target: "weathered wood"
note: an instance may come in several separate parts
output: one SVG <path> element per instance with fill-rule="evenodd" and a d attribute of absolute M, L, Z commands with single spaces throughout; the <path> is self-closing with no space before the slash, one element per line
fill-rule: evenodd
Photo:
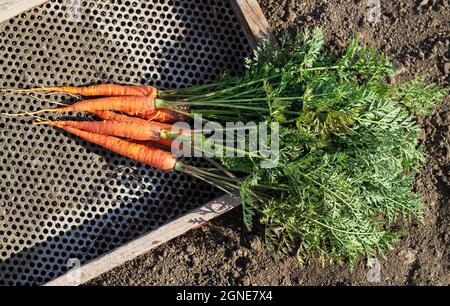
<path fill-rule="evenodd" d="M 267 20 L 264 15 L 257 1 L 255 0 L 231 0 L 232 5 L 235 11 L 240 22 L 244 27 L 245 32 L 250 43 L 253 48 L 257 46 L 262 40 L 270 36 L 270 27 Z"/>
<path fill-rule="evenodd" d="M 0 0 L 0 22 L 3 22 L 32 8 L 48 1 L 49 0 Z"/>
<path fill-rule="evenodd" d="M 47 283 L 46 286 L 70 286 L 79 285 L 88 281 L 126 262 L 146 253 L 164 243 L 183 234 L 188 231 L 204 224 L 210 220 L 238 206 L 240 202 L 238 199 L 227 196 L 222 196 L 212 201 L 201 207 L 196 209 L 161 227 L 130 242 L 79 267 L 74 268 L 65 274 Z"/>

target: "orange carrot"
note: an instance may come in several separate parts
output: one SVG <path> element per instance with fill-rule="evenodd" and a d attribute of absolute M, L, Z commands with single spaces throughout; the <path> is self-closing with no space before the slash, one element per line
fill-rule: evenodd
<path fill-rule="evenodd" d="M 128 116 L 126 115 L 119 114 L 112 111 L 91 111 L 89 112 L 104 120 L 114 121 L 125 122 L 145 123 L 148 121 L 146 120 L 141 118 Z"/>
<path fill-rule="evenodd" d="M 157 94 L 157 90 L 155 87 L 151 86 L 140 85 L 136 86 L 127 85 L 105 84 L 100 84 L 91 86 L 79 87 L 66 86 L 60 87 L 47 87 L 26 89 L 12 90 L 7 90 L 14 92 L 38 92 L 42 91 L 51 92 L 57 92 L 80 95 L 83 96 L 151 96 L 156 98 Z"/>
<path fill-rule="evenodd" d="M 126 116 L 127 115 L 118 114 L 114 112 L 110 111 L 92 111 L 91 113 L 104 120 L 113 121 L 133 123 L 145 124 L 149 124 L 156 128 L 157 127 L 158 127 L 163 130 L 171 131 L 172 129 L 172 125 L 166 123 L 153 121 L 149 119 L 149 120 L 142 119 L 142 118 Z M 191 135 L 190 131 L 182 131 L 181 134 L 186 136 L 190 136 Z"/>
<path fill-rule="evenodd" d="M 158 96 L 158 89 L 152 86 L 140 85 L 135 86 L 127 85 L 104 84 L 81 87 L 68 86 L 54 87 L 48 87 L 25 89 L 0 89 L 0 92 L 4 91 L 11 92 L 38 92 L 42 91 L 53 92 L 57 92 L 87 96 L 107 96 L 108 98 L 101 98 L 93 100 L 81 101 L 69 106 L 52 110 L 43 110 L 42 112 L 46 111 L 51 112 L 85 111 L 98 110 L 111 110 L 122 111 L 130 115 L 138 115 L 143 118 L 160 122 L 174 122 L 187 120 L 187 116 L 173 110 L 161 108 L 156 109 L 155 101 Z M 181 111 L 188 112 L 189 108 L 186 106 L 177 106 Z M 120 101 L 127 102 L 131 100 L 135 103 L 130 103 L 129 107 L 125 107 Z M 146 107 L 148 100 L 153 101 L 150 107 Z M 126 99 L 120 97 L 127 97 L 143 97 L 137 99 L 135 98 Z M 142 98 L 144 97 L 150 97 L 151 99 Z M 106 102 L 110 103 L 109 106 Z"/>
<path fill-rule="evenodd" d="M 34 113 L 49 112 L 87 112 L 109 110 L 119 111 L 134 116 L 145 116 L 151 114 L 157 106 L 153 97 L 147 96 L 121 96 L 117 97 L 112 97 L 84 100 L 75 103 L 67 106 L 53 109 L 45 109 Z"/>
<path fill-rule="evenodd" d="M 148 145 L 136 143 L 115 137 L 88 132 L 71 127 L 57 124 L 53 124 L 85 140 L 103 147 L 116 153 L 164 171 L 171 171 L 176 170 L 178 164 L 181 165 L 173 154 L 162 149 Z"/>
<path fill-rule="evenodd" d="M 68 127 L 103 135 L 121 137 L 143 141 L 152 141 L 163 145 L 169 147 L 172 145 L 172 140 L 160 137 L 163 128 L 160 126 L 151 122 L 144 121 L 143 123 L 133 122 L 103 121 L 48 121 L 44 122 L 40 122 L 37 124 L 45 124 L 60 127 Z M 170 125 L 164 129 L 170 131 L 171 127 Z"/>
<path fill-rule="evenodd" d="M 171 122 L 183 121 L 187 117 L 174 111 L 167 109 L 157 109 L 149 115 L 144 117 L 151 121 L 164 123 Z M 109 120 L 125 122 L 146 122 L 147 120 L 141 118 L 122 115 L 111 111 L 91 111 L 91 113 L 104 120 Z"/>
<path fill-rule="evenodd" d="M 172 125 L 165 123 L 148 120 L 143 119 L 138 117 L 132 117 L 120 114 L 110 111 L 92 111 L 91 113 L 104 120 L 113 121 L 124 122 L 131 123 L 148 124 L 156 128 L 157 127 L 169 131 L 172 129 Z"/>
<path fill-rule="evenodd" d="M 172 122 L 185 121 L 187 118 L 187 116 L 172 110 L 163 108 L 158 108 L 151 113 L 147 115 L 141 116 L 149 120 L 161 122 Z M 185 111 L 189 111 L 186 109 L 181 109 L 181 110 Z"/>

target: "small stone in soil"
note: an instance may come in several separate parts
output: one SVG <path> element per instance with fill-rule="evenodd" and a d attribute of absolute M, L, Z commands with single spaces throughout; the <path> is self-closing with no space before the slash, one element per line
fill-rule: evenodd
<path fill-rule="evenodd" d="M 403 257 L 405 266 L 406 265 L 411 265 L 416 259 L 416 257 L 417 251 L 409 249 L 405 250 L 400 251 L 399 255 Z"/>
<path fill-rule="evenodd" d="M 191 255 L 195 253 L 195 247 L 192 245 L 187 245 L 185 248 L 185 252 L 189 255 Z"/>
<path fill-rule="evenodd" d="M 248 286 L 251 285 L 251 281 L 250 278 L 246 276 L 246 277 L 243 278 L 242 282 L 244 286 Z"/>
<path fill-rule="evenodd" d="M 445 74 L 449 74 L 450 72 L 450 62 L 446 62 L 444 65 L 444 72 Z"/>
<path fill-rule="evenodd" d="M 192 265 L 195 266 L 199 266 L 200 262 L 200 259 L 196 257 L 193 257 L 192 260 Z"/>
<path fill-rule="evenodd" d="M 421 7 L 427 5 L 429 1 L 430 0 L 422 0 L 420 3 L 420 5 Z"/>
<path fill-rule="evenodd" d="M 258 237 L 254 237 L 256 238 L 252 240 L 250 244 L 252 249 L 256 251 L 257 251 L 261 250 L 263 246 L 259 238 Z"/>

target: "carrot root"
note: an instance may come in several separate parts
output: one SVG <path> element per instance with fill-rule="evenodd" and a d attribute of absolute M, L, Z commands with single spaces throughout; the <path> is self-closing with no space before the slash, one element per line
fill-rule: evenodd
<path fill-rule="evenodd" d="M 106 120 L 123 122 L 140 123 L 145 123 L 148 121 L 147 120 L 140 118 L 136 117 L 132 117 L 125 115 L 119 114 L 112 111 L 93 111 L 89 112 L 100 118 L 101 119 Z"/>
<path fill-rule="evenodd" d="M 150 121 L 164 123 L 170 123 L 180 121 L 185 121 L 186 117 L 175 112 L 169 109 L 159 108 L 155 110 L 150 114 L 142 116 L 144 118 L 136 117 L 132 117 L 115 113 L 111 111 L 92 111 L 89 112 L 104 120 L 110 120 L 126 122 L 145 122 Z"/>
<path fill-rule="evenodd" d="M 103 147 L 109 150 L 121 155 L 164 171 L 172 171 L 182 169 L 182 163 L 177 161 L 176 157 L 171 153 L 159 148 L 148 145 L 122 139 L 117 137 L 98 134 L 78 129 L 68 126 L 54 124 L 50 124 L 60 128 L 85 140 Z"/>
<path fill-rule="evenodd" d="M 44 110 L 40 110 L 32 112 L 14 113 L 0 113 L 0 115 L 4 115 L 13 117 L 20 116 L 31 116 L 36 115 L 47 112 L 55 112 L 55 109 L 42 109 Z"/>
<path fill-rule="evenodd" d="M 145 96 L 121 96 L 119 97 L 112 97 L 84 100 L 75 103 L 67 106 L 58 108 L 41 110 L 39 113 L 44 112 L 82 112 L 105 111 L 105 110 L 112 111 L 119 111 L 132 116 L 144 116 L 151 113 L 155 110 L 155 102 L 154 98 Z"/>
<path fill-rule="evenodd" d="M 103 84 L 98 85 L 87 86 L 81 87 L 70 86 L 54 87 L 42 87 L 27 89 L 0 89 L 0 92 L 18 92 L 16 93 L 25 92 L 57 92 L 77 95 L 86 96 L 151 96 L 156 99 L 157 93 L 157 89 L 152 86 L 139 85 L 135 86 L 129 85 Z"/>
<path fill-rule="evenodd" d="M 172 126 L 172 125 L 166 123 L 160 122 L 156 122 L 151 120 L 147 120 L 137 117 L 132 117 L 120 114 L 110 111 L 92 111 L 91 113 L 104 120 L 115 121 L 132 123 L 149 124 L 154 125 L 152 126 L 163 128 L 161 129 L 171 130 Z"/>
<path fill-rule="evenodd" d="M 159 108 L 149 114 L 144 116 L 143 117 L 149 120 L 167 123 L 167 122 L 174 123 L 172 122 L 184 121 L 188 118 L 187 116 L 173 110 L 165 108 Z M 179 107 L 181 110 L 188 111 L 188 107 L 184 108 Z"/>
<path fill-rule="evenodd" d="M 165 138 L 161 138 L 162 132 L 161 134 L 162 128 L 152 122 L 148 122 L 144 121 L 144 123 L 109 121 L 47 121 L 43 122 L 35 122 L 38 124 L 43 124 L 61 127 L 69 127 L 79 129 L 81 130 L 103 135 L 121 137 L 141 141 L 150 141 L 158 143 L 168 147 L 172 146 L 172 140 Z"/>

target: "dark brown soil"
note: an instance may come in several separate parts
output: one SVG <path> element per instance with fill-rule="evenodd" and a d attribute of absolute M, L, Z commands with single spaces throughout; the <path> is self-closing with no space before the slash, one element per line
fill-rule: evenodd
<path fill-rule="evenodd" d="M 260 233 L 246 233 L 242 227 L 240 209 L 232 212 L 199 229 L 193 231 L 92 281 L 89 285 L 141 285 L 164 284 L 213 285 L 331 285 L 346 284 L 350 285 L 369 284 L 412 285 L 450 285 L 449 261 L 450 223 L 449 199 L 450 181 L 450 99 L 446 99 L 435 111 L 433 115 L 422 120 L 421 142 L 427 154 L 425 166 L 416 179 L 415 188 L 423 200 L 425 224 L 410 223 L 406 228 L 405 234 L 394 249 L 390 251 L 386 259 L 378 258 L 382 266 L 369 268 L 367 259 L 361 259 L 352 272 L 347 266 L 329 265 L 324 267 L 317 262 L 301 267 L 294 258 L 284 258 L 277 262 L 268 255 L 261 241 Z M 366 15 L 368 11 L 367 3 L 378 1 L 320 0 L 297 1 L 293 0 L 261 0 L 260 3 L 273 29 L 277 32 L 285 28 L 320 25 L 324 30 L 330 46 L 341 52 L 347 40 L 355 33 L 359 33 L 362 41 L 388 54 L 393 60 L 398 69 L 397 80 L 404 80 L 420 75 L 448 87 L 450 79 L 450 30 L 449 26 L 450 6 L 447 0 L 421 0 L 381 1 L 381 15 L 378 22 L 367 22 Z"/>

